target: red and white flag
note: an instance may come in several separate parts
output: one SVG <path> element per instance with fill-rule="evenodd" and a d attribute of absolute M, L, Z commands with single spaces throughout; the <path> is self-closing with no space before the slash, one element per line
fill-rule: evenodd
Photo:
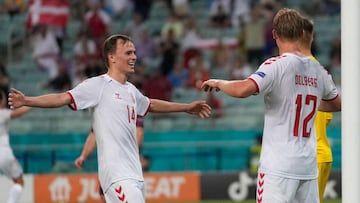
<path fill-rule="evenodd" d="M 30 0 L 29 2 L 29 6 L 27 24 L 27 28 L 31 28 L 35 25 L 54 25 L 59 26 L 65 28 L 67 24 L 69 15 L 69 1 L 67 0 Z"/>

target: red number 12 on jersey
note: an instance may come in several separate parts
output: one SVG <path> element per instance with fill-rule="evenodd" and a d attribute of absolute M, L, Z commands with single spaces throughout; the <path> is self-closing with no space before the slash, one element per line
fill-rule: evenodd
<path fill-rule="evenodd" d="M 303 127 L 302 132 L 302 136 L 305 137 L 310 137 L 311 128 L 307 131 L 308 128 L 307 127 L 309 122 L 314 116 L 316 111 L 317 97 L 313 95 L 306 95 L 305 100 L 305 105 L 308 106 L 312 105 L 312 109 L 310 113 L 304 118 L 302 125 Z M 302 105 L 302 101 L 303 95 L 299 94 L 298 94 L 296 98 L 296 114 L 294 128 L 293 135 L 295 136 L 299 136 L 300 114 L 303 107 L 304 108 Z"/>

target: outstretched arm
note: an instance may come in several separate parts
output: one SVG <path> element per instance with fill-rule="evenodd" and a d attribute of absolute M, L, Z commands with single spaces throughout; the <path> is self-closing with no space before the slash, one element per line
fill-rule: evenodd
<path fill-rule="evenodd" d="M 72 102 L 71 97 L 67 92 L 51 94 L 44 95 L 40 96 L 32 97 L 25 96 L 22 92 L 13 88 L 12 87 L 10 95 L 9 96 L 9 102 L 8 102 L 11 109 L 20 108 L 18 107 L 27 106 L 33 107 L 50 108 L 54 108 L 63 106 L 71 103 Z"/>
<path fill-rule="evenodd" d="M 250 79 L 240 80 L 235 80 L 231 81 L 214 79 L 211 79 L 206 81 L 202 83 L 201 89 L 205 91 L 211 91 L 215 89 L 217 91 L 222 91 L 230 96 L 234 97 L 243 98 L 249 97 L 257 92 L 257 88 L 255 83 L 251 80 Z"/>
<path fill-rule="evenodd" d="M 152 112 L 166 113 L 171 112 L 185 112 L 194 115 L 196 115 L 202 118 L 206 118 L 210 116 L 211 112 L 211 107 L 204 101 L 195 101 L 191 103 L 178 103 L 170 102 L 162 100 L 155 99 L 151 99 L 151 102 L 149 111 Z"/>
<path fill-rule="evenodd" d="M 74 163 L 75 165 L 79 170 L 83 168 L 82 167 L 84 163 L 88 156 L 92 153 L 96 146 L 96 142 L 95 135 L 93 131 L 91 131 L 88 136 L 84 145 L 81 155 L 76 159 Z"/>
<path fill-rule="evenodd" d="M 10 116 L 11 118 L 11 119 L 19 117 L 23 115 L 28 112 L 31 108 L 31 107 L 24 106 L 20 108 L 18 108 L 12 111 Z"/>

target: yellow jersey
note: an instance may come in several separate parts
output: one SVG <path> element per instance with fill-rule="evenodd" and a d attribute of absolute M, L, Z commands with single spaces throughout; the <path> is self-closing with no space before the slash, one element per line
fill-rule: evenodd
<path fill-rule="evenodd" d="M 322 112 L 318 111 L 316 116 L 315 123 L 316 132 L 317 144 L 317 162 L 331 162 L 333 161 L 331 148 L 329 142 L 327 138 L 326 129 L 327 126 L 332 119 L 333 115 L 329 112 Z"/>

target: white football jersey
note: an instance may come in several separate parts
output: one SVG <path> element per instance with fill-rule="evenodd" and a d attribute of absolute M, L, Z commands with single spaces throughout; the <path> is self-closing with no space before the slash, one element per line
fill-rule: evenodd
<path fill-rule="evenodd" d="M 5 109 L 0 109 L 0 147 L 10 147 L 9 142 L 8 125 L 9 121 L 11 118 L 11 112 L 13 112 L 9 109 L 7 109 L 3 108 Z"/>
<path fill-rule="evenodd" d="M 9 140 L 8 124 L 11 119 L 11 112 L 13 112 L 9 109 L 3 108 L 5 109 L 0 109 L 0 174 L 5 174 L 7 177 L 12 178 L 17 178 L 23 173 L 21 165 L 18 162 L 16 158 L 13 153 L 13 151 L 10 145 Z"/>
<path fill-rule="evenodd" d="M 133 179 L 143 181 L 143 177 L 141 165 L 139 159 L 138 145 L 136 139 L 136 118 L 138 114 L 142 116 L 146 114 L 150 104 L 150 99 L 141 94 L 135 86 L 128 82 L 121 84 L 106 74 L 88 79 L 81 83 L 69 92 L 73 100 L 71 108 L 75 110 L 93 108 L 93 121 L 92 125 L 96 138 L 98 154 L 98 169 L 101 186 L 105 191 L 109 188 L 111 184 L 119 180 L 128 179 Z"/>
<path fill-rule="evenodd" d="M 321 100 L 331 100 L 336 98 L 338 93 L 330 75 L 327 72 L 320 64 L 309 57 L 301 57 L 290 53 L 286 53 L 278 57 L 270 58 L 261 65 L 258 70 L 248 78 L 257 84 L 258 92 L 264 95 L 265 111 L 265 116 L 262 147 L 260 161 L 259 172 L 271 174 L 284 177 L 299 179 L 313 179 L 317 177 L 316 144 L 316 139 L 314 125 L 315 116 Z"/>

